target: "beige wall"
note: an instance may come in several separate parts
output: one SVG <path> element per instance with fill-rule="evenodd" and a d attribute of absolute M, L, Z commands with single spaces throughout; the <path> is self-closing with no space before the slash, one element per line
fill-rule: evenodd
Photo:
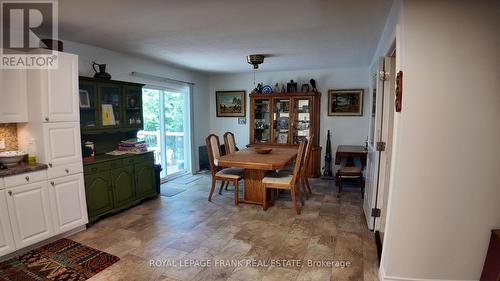
<path fill-rule="evenodd" d="M 500 95 L 498 91 L 500 87 L 500 23 L 499 19 L 500 1 L 453 1 L 449 0 L 429 1 L 405 0 L 396 13 L 398 18 L 385 32 L 398 34 L 398 68 L 404 71 L 403 111 L 395 116 L 395 150 L 390 188 L 388 217 L 382 262 L 382 270 L 388 280 L 479 280 L 492 228 L 500 228 L 500 176 L 498 161 L 500 157 Z"/>

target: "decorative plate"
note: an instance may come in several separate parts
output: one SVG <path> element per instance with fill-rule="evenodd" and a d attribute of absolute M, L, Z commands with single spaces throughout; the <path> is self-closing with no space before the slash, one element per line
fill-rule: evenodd
<path fill-rule="evenodd" d="M 272 93 L 273 91 L 271 86 L 269 85 L 265 85 L 264 87 L 263 85 L 262 92 L 263 93 Z"/>

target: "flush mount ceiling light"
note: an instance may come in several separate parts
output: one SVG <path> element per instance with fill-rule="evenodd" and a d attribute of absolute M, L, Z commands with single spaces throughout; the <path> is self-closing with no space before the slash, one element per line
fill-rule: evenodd
<path fill-rule="evenodd" d="M 254 69 L 258 69 L 259 68 L 259 64 L 262 64 L 264 61 L 265 56 L 261 54 L 252 54 L 247 56 L 247 62 L 252 65 Z"/>

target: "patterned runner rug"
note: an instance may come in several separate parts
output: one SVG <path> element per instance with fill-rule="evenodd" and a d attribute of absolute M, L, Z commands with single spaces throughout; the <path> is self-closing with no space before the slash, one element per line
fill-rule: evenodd
<path fill-rule="evenodd" d="M 86 280 L 119 260 L 119 258 L 110 254 L 88 247 L 68 239 L 63 238 L 54 242 L 31 251 L 18 257 L 0 263 L 0 280 L 30 280 L 43 281 L 48 280 L 75 281 Z"/>

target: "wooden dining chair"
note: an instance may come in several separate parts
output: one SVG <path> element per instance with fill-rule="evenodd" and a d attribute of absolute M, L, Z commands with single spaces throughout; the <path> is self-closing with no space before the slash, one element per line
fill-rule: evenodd
<path fill-rule="evenodd" d="M 224 145 L 226 153 L 227 154 L 235 153 L 238 149 L 236 145 L 234 134 L 231 132 L 226 132 L 223 137 L 224 137 Z"/>
<path fill-rule="evenodd" d="M 306 199 L 309 199 L 309 195 L 313 194 L 312 193 L 312 192 L 308 178 L 309 178 L 308 175 L 309 165 L 311 162 L 311 155 L 314 135 L 311 135 L 308 139 L 308 143 L 306 149 L 301 171 L 300 181 L 302 189 L 305 195 Z"/>
<path fill-rule="evenodd" d="M 225 168 L 221 169 L 218 165 L 218 161 L 221 155 L 220 148 L 220 144 L 218 136 L 214 134 L 210 134 L 206 139 L 206 143 L 208 150 L 209 161 L 212 179 L 211 187 L 208 199 L 208 201 L 211 201 L 215 188 L 217 180 L 221 181 L 220 189 L 219 190 L 219 194 L 222 194 L 222 191 L 224 184 L 229 184 L 229 182 L 233 182 L 235 195 L 234 203 L 237 207 L 239 201 L 238 194 L 239 190 L 238 188 L 239 182 L 243 177 L 243 169 L 235 168 Z"/>
<path fill-rule="evenodd" d="M 345 164 L 341 164 L 341 168 L 337 171 L 336 176 L 336 184 L 338 188 L 338 195 L 337 195 L 339 198 L 343 189 L 344 180 L 349 179 L 357 179 L 361 189 L 361 198 L 364 199 L 364 189 L 365 189 L 363 177 L 363 170 L 362 165 L 358 166 L 346 166 Z"/>
<path fill-rule="evenodd" d="M 298 150 L 297 156 L 295 162 L 293 173 L 280 172 L 269 175 L 263 178 L 262 182 L 264 186 L 263 191 L 263 209 L 267 210 L 268 206 L 267 189 L 279 189 L 290 190 L 293 203 L 298 215 L 301 211 L 297 203 L 296 196 L 303 202 L 300 190 L 297 187 L 299 180 L 301 169 L 304 161 L 305 149 L 307 145 L 308 141 L 305 139 L 303 139 L 300 144 Z"/>

